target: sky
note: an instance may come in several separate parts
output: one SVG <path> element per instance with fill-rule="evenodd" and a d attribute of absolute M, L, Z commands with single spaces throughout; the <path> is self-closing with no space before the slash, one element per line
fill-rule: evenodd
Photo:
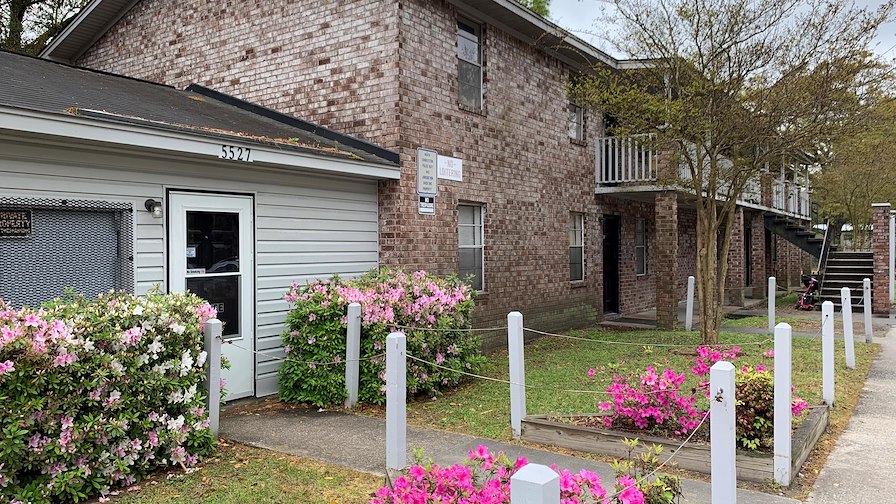
<path fill-rule="evenodd" d="M 549 17 L 555 22 L 596 47 L 614 56 L 621 56 L 603 41 L 588 32 L 596 32 L 595 25 L 595 20 L 599 15 L 603 7 L 611 5 L 605 0 L 551 0 Z M 889 61 L 896 57 L 896 21 L 891 21 L 881 26 L 876 38 L 872 43 L 871 49 Z M 883 2 L 872 0 L 856 0 L 857 5 L 879 6 Z"/>

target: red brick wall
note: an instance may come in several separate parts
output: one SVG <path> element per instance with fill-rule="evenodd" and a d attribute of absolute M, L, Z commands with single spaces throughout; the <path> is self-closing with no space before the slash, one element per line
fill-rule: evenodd
<path fill-rule="evenodd" d="M 891 204 L 875 204 L 872 208 L 872 223 L 873 227 L 872 236 L 873 269 L 872 288 L 872 311 L 877 314 L 889 314 L 889 225 Z"/>
<path fill-rule="evenodd" d="M 349 2 L 273 1 L 208 8 L 218 3 L 206 1 L 143 0 L 81 60 L 80 64 L 181 86 L 194 81 L 396 149 L 401 154 L 402 180 L 381 183 L 380 196 L 381 263 L 409 268 L 423 268 L 443 274 L 457 271 L 457 202 L 475 202 L 485 205 L 485 292 L 477 301 L 477 323 L 501 322 L 511 310 L 521 310 L 530 325 L 553 329 L 594 322 L 602 300 L 600 293 L 598 209 L 594 196 L 593 140 L 583 147 L 568 139 L 565 82 L 570 68 L 541 51 L 489 25 L 485 29 L 484 113 L 462 111 L 457 104 L 456 63 L 456 14 L 448 2 L 363 0 Z M 420 145 L 463 160 L 464 182 L 440 181 L 436 216 L 418 216 L 415 189 L 415 151 Z M 567 230 L 570 212 L 586 213 L 586 280 L 577 286 L 569 283 Z M 590 140 L 599 135 L 602 123 L 587 113 L 585 129 Z"/>
<path fill-rule="evenodd" d="M 678 270 L 678 215 L 677 194 L 673 191 L 664 191 L 656 194 L 655 200 L 656 218 L 656 243 L 654 256 L 656 265 L 654 269 L 657 273 L 656 290 L 656 319 L 657 327 L 661 329 L 674 329 L 676 323 L 678 299 L 674 280 Z"/>
<path fill-rule="evenodd" d="M 653 202 L 639 202 L 601 195 L 597 200 L 604 215 L 620 216 L 620 243 L 619 266 L 620 288 L 620 310 L 624 315 L 654 308 L 657 277 L 656 253 L 658 246 L 656 235 L 655 210 Z M 637 219 L 645 219 L 647 234 L 647 273 L 643 275 L 636 275 L 635 254 L 635 236 Z M 600 260 L 602 261 L 602 241 L 598 241 L 596 248 L 601 254 Z M 599 292 L 602 300 L 603 291 Z M 602 303 L 599 307 L 602 312 Z"/>
<path fill-rule="evenodd" d="M 766 246 L 764 220 L 763 215 L 758 212 L 751 212 L 749 222 L 751 229 L 751 274 L 752 298 L 759 298 L 767 297 L 767 293 L 768 277 L 766 267 Z"/>
<path fill-rule="evenodd" d="M 724 299 L 728 305 L 740 306 L 743 305 L 743 292 L 745 273 L 744 260 L 745 262 L 744 223 L 745 220 L 743 208 L 737 208 L 732 223 L 733 228 L 731 233 L 730 244 L 727 259 L 728 268 L 725 280 L 725 294 Z"/>
<path fill-rule="evenodd" d="M 206 0 L 142 0 L 114 26 L 78 61 L 80 65 L 172 85 L 181 89 L 195 82 L 232 95 L 289 113 L 340 131 L 374 140 L 386 147 L 394 147 L 398 138 L 398 0 L 347 0 L 336 2 L 320 2 L 309 0 L 280 0 L 221 2 Z"/>
<path fill-rule="evenodd" d="M 679 300 L 685 300 L 687 295 L 687 280 L 688 276 L 696 276 L 696 258 L 697 254 L 696 239 L 696 221 L 697 217 L 696 210 L 678 207 L 678 253 L 676 283 L 678 296 Z"/>

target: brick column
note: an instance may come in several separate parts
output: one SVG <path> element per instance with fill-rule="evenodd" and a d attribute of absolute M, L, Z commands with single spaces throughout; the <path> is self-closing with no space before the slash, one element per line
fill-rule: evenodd
<path fill-rule="evenodd" d="M 761 190 L 761 204 L 766 207 L 772 207 L 773 199 L 772 187 L 772 183 L 774 179 L 774 175 L 767 173 L 763 173 L 760 178 Z"/>
<path fill-rule="evenodd" d="M 742 206 L 735 209 L 736 212 L 732 224 L 733 228 L 731 233 L 729 250 L 728 255 L 728 267 L 726 279 L 726 290 L 724 298 L 727 305 L 744 306 L 744 298 L 743 294 L 745 269 L 744 264 L 745 259 L 744 246 L 744 214 Z"/>
<path fill-rule="evenodd" d="M 677 319 L 678 298 L 675 279 L 677 271 L 678 241 L 677 193 L 673 191 L 665 191 L 655 194 L 655 247 L 654 251 L 656 286 L 656 311 L 657 327 L 661 329 L 674 329 Z"/>
<path fill-rule="evenodd" d="M 767 290 L 767 281 L 768 275 L 766 269 L 766 250 L 764 218 L 762 213 L 756 212 L 752 214 L 751 223 L 751 258 L 752 262 L 751 267 L 751 284 L 753 291 L 752 298 L 760 298 L 766 296 Z"/>
<path fill-rule="evenodd" d="M 881 314 L 889 313 L 889 225 L 891 205 L 886 203 L 872 205 L 872 223 L 873 227 L 872 236 L 873 269 L 872 288 L 872 309 L 874 313 Z"/>

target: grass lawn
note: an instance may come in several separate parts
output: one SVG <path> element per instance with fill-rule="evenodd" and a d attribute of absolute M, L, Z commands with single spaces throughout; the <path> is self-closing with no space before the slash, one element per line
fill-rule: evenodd
<path fill-rule="evenodd" d="M 527 413 L 532 414 L 552 414 L 591 413 L 597 410 L 596 403 L 606 396 L 601 394 L 567 393 L 559 389 L 605 390 L 611 379 L 613 368 L 629 372 L 645 369 L 647 365 L 687 372 L 690 377 L 686 385 L 689 389 L 699 381 L 689 372 L 694 363 L 693 346 L 700 342 L 698 333 L 650 331 L 591 331 L 569 333 L 577 336 L 620 342 L 644 342 L 644 345 L 621 345 L 545 337 L 527 344 L 525 349 L 526 385 L 538 388 L 527 390 Z M 419 398 L 408 404 L 408 423 L 507 441 L 511 437 L 509 425 L 509 393 L 507 384 L 474 379 L 439 398 Z M 856 340 L 856 370 L 846 370 L 842 342 L 836 347 L 836 405 L 831 418 L 834 430 L 844 428 L 860 391 L 869 367 L 880 346 L 874 344 L 866 344 Z M 793 379 L 799 395 L 813 404 L 821 403 L 821 340 L 794 337 Z M 743 352 L 734 365 L 761 364 L 771 367 L 774 359 L 764 357 L 763 353 L 774 346 L 769 336 L 731 333 L 722 333 L 722 344 L 741 344 Z M 490 355 L 481 375 L 508 380 L 507 357 L 506 351 Z M 673 350 L 648 344 L 686 344 L 690 347 Z M 382 408 L 367 408 L 367 412 L 376 415 L 384 414 Z M 596 370 L 594 379 L 586 376 L 590 367 Z"/>
<path fill-rule="evenodd" d="M 113 498 L 111 502 L 120 504 L 205 503 L 299 503 L 341 504 L 369 502 L 370 497 L 383 483 L 382 477 L 307 459 L 285 455 L 265 450 L 222 441 L 217 452 L 203 463 L 200 469 L 190 474 L 177 471 L 169 478 L 164 474 L 159 474 L 138 484 L 133 491 L 123 491 L 120 496 Z"/>

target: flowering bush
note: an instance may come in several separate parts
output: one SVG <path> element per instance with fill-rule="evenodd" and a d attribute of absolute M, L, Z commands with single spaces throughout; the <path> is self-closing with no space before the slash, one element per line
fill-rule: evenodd
<path fill-rule="evenodd" d="M 699 423 L 701 414 L 695 407 L 696 399 L 693 394 L 680 393 L 680 387 L 685 380 L 685 374 L 679 374 L 671 369 L 666 369 L 658 375 L 654 367 L 647 366 L 644 373 L 624 375 L 614 374 L 611 385 L 606 389 L 612 400 L 599 403 L 598 408 L 609 413 L 604 419 L 605 425 L 611 428 L 646 431 L 662 434 L 683 435 L 695 429 Z"/>
<path fill-rule="evenodd" d="M 347 306 L 354 301 L 362 305 L 361 351 L 359 401 L 369 403 L 382 403 L 385 398 L 385 337 L 394 330 L 401 330 L 407 335 L 407 354 L 438 364 L 434 366 L 408 359 L 407 387 L 410 393 L 438 393 L 442 388 L 456 385 L 464 377 L 456 371 L 475 372 L 484 361 L 480 351 L 480 340 L 474 332 L 462 330 L 470 328 L 474 291 L 455 277 L 439 278 L 421 271 L 412 274 L 386 269 L 379 271 L 375 270 L 355 279 L 345 280 L 335 277 L 301 286 L 294 284 L 284 298 L 295 305 L 287 317 L 287 328 L 283 335 L 285 349 L 292 360 L 284 362 L 280 370 L 280 395 L 284 400 L 324 406 L 343 402 L 345 395 L 343 358 L 346 352 Z"/>
<path fill-rule="evenodd" d="M 53 302 L 41 309 L 14 310 L 0 300 L 0 403 L 5 413 L 0 418 L 0 501 L 17 503 L 79 502 L 96 493 L 105 494 L 115 485 L 130 484 L 152 469 L 178 464 L 190 467 L 215 444 L 209 428 L 201 387 L 205 357 L 201 330 L 204 322 L 215 315 L 212 308 L 193 295 L 176 294 L 164 295 L 156 291 L 140 297 L 114 291 L 92 300 L 75 296 Z"/>
<path fill-rule="evenodd" d="M 748 450 L 773 449 L 774 422 L 774 381 L 772 373 L 763 367 L 758 366 L 754 367 L 744 366 L 736 374 L 736 437 L 739 444 Z M 799 417 L 808 406 L 807 402 L 798 396 L 793 395 L 791 408 L 794 418 Z"/>
<path fill-rule="evenodd" d="M 408 469 L 406 476 L 398 477 L 391 489 L 387 486 L 380 489 L 370 504 L 408 504 L 415 503 L 466 504 L 497 504 L 510 502 L 510 479 L 515 472 L 528 463 L 523 456 L 512 463 L 501 451 L 493 455 L 486 446 L 480 445 L 477 450 L 469 452 L 469 462 L 448 467 L 442 467 L 421 461 L 418 454 L 417 462 Z M 644 496 L 633 479 L 626 474 L 618 476 L 616 494 L 609 495 L 603 487 L 597 474 L 585 470 L 575 473 L 552 467 L 560 476 L 561 504 L 587 504 L 591 503 L 610 504 L 645 504 Z"/>
<path fill-rule="evenodd" d="M 743 366 L 736 372 L 736 438 L 742 447 L 751 450 L 770 449 L 774 446 L 772 441 L 774 414 L 774 377 L 762 363 L 755 366 Z M 710 372 L 711 366 L 721 360 L 734 361 L 742 351 L 738 346 L 729 348 L 722 346 L 709 347 L 700 346 L 696 348 L 697 356 L 692 372 L 699 377 L 706 377 Z M 798 396 L 793 396 L 791 409 L 794 417 L 799 417 L 808 406 L 807 402 Z M 708 381 L 703 381 L 699 386 L 707 396 L 710 394 Z M 774 357 L 774 350 L 768 350 L 763 355 L 768 358 Z"/>

